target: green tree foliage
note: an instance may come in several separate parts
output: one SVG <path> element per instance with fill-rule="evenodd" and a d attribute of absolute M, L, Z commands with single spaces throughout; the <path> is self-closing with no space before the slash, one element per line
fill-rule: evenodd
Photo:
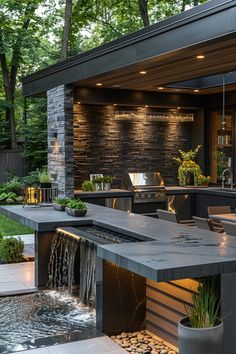
<path fill-rule="evenodd" d="M 57 62 L 63 59 L 93 48 L 99 45 L 110 41 L 154 23 L 206 1 L 205 0 L 66 0 L 0 0 L 0 149 L 15 148 L 17 144 L 17 137 L 24 136 L 26 141 L 24 146 L 26 155 L 31 158 L 32 168 L 45 163 L 46 151 L 46 105 L 45 100 L 34 100 L 28 99 L 27 122 L 25 122 L 25 107 L 21 91 L 21 77 Z"/>
<path fill-rule="evenodd" d="M 47 125 L 46 98 L 33 98 L 28 100 L 28 104 L 27 111 L 28 111 L 26 123 L 24 125 L 23 134 L 25 138 L 24 149 L 24 155 L 29 158 L 30 168 L 32 171 L 42 166 L 47 164 Z"/>

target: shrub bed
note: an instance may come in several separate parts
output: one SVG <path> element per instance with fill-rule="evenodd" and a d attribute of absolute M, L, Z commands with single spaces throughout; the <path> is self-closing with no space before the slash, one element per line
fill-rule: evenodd
<path fill-rule="evenodd" d="M 24 261 L 23 253 L 24 251 L 24 243 L 20 238 L 8 237 L 3 237 L 3 235 L 0 231 L 0 262 L 1 264 L 14 263 L 18 263 Z"/>

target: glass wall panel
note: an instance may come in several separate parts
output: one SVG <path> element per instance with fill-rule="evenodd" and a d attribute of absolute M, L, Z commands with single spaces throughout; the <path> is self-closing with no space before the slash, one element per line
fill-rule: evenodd
<path fill-rule="evenodd" d="M 232 163 L 233 163 L 232 133 L 233 121 L 233 115 L 231 111 L 226 111 L 224 119 L 222 119 L 222 111 L 213 111 L 209 113 L 210 131 L 210 144 L 209 148 L 210 156 L 210 172 L 212 179 L 212 183 L 222 182 L 222 172 L 227 168 L 233 169 Z M 226 183 L 231 183 L 231 177 L 229 173 L 226 177 Z"/>

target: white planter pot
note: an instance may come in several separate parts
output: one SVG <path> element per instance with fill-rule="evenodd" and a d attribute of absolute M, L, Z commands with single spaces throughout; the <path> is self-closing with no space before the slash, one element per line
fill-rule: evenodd
<path fill-rule="evenodd" d="M 179 354 L 227 354 L 223 352 L 223 321 L 218 326 L 207 328 L 192 328 L 184 325 L 187 321 L 186 317 L 179 322 L 178 327 L 179 352 Z"/>
<path fill-rule="evenodd" d="M 103 190 L 106 191 L 110 191 L 111 185 L 111 183 L 105 182 L 103 184 Z"/>
<path fill-rule="evenodd" d="M 102 182 L 100 183 L 94 183 L 95 189 L 97 191 L 103 191 L 103 183 Z"/>

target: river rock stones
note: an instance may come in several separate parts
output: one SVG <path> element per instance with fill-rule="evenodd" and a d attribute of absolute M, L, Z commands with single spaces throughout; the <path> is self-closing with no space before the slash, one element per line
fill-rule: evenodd
<path fill-rule="evenodd" d="M 149 331 L 144 330 L 139 332 L 123 332 L 120 334 L 115 336 L 111 336 L 111 339 L 119 345 L 130 354 L 177 354 L 177 352 L 173 349 L 164 341 L 151 334 Z"/>

